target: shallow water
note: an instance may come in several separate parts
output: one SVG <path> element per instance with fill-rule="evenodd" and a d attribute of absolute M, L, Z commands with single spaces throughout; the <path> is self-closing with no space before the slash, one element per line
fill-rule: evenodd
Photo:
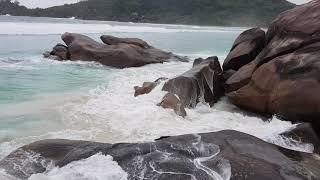
<path fill-rule="evenodd" d="M 226 129 L 233 129 L 253 135 L 273 143 L 293 149 L 309 152 L 313 149 L 312 145 L 292 141 L 279 136 L 280 133 L 294 127 L 290 122 L 281 121 L 275 117 L 266 121 L 258 116 L 243 112 L 231 104 L 224 98 L 211 108 L 206 104 L 201 103 L 194 109 L 187 109 L 188 116 L 184 119 L 175 115 L 173 111 L 156 106 L 165 93 L 161 91 L 160 85 L 150 94 L 137 97 L 133 96 L 134 91 L 133 87 L 141 84 L 145 81 L 153 81 L 161 76 L 170 78 L 182 73 L 191 68 L 192 62 L 187 63 L 177 62 L 149 65 L 137 68 L 116 69 L 93 63 L 73 62 L 58 62 L 45 59 L 41 57 L 41 53 L 53 47 L 56 43 L 61 42 L 60 36 L 64 31 L 84 33 L 96 39 L 102 34 L 108 34 L 123 37 L 137 37 L 145 40 L 156 47 L 193 58 L 217 55 L 222 63 L 234 40 L 244 29 L 240 28 L 208 27 L 141 24 L 109 22 L 86 21 L 63 19 L 16 17 L 0 17 L 0 117 L 0 159 L 19 147 L 37 140 L 51 138 L 78 139 L 112 143 L 121 142 L 135 142 L 150 141 L 161 136 L 218 131 Z M 66 179 L 72 175 L 66 174 Z"/>

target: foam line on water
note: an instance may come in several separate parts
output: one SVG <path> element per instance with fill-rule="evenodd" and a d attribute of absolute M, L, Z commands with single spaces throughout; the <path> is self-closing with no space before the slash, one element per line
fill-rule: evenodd
<path fill-rule="evenodd" d="M 193 27 L 185 28 L 179 28 L 177 25 L 175 28 L 168 26 L 169 27 L 151 26 L 146 25 L 142 26 L 140 25 L 138 26 L 134 25 L 128 26 L 130 25 L 122 25 L 100 24 L 87 24 L 65 23 L 39 23 L 17 22 L 0 22 L 1 29 L 0 30 L 0 35 L 12 35 L 35 34 L 40 35 L 57 34 L 61 34 L 65 32 L 84 33 L 88 34 L 89 33 L 99 33 L 122 32 L 129 32 L 134 33 L 134 32 L 157 33 L 165 33 L 188 32 L 229 32 L 231 29 L 223 28 L 213 28 L 215 27 L 207 28 L 191 28 Z"/>

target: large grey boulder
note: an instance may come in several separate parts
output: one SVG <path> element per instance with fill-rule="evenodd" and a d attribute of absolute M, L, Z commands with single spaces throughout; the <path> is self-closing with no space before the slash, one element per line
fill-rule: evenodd
<path fill-rule="evenodd" d="M 286 149 L 270 144 L 250 135 L 235 131 L 220 131 L 220 132 L 200 134 L 194 134 L 163 138 L 154 142 L 127 144 L 129 143 L 117 144 L 108 144 L 82 141 L 60 140 L 47 140 L 39 141 L 23 147 L 15 151 L 4 159 L 0 161 L 0 168 L 4 169 L 10 174 L 23 179 L 26 179 L 35 173 L 42 173 L 47 169 L 43 166 L 50 162 L 57 166 L 62 167 L 71 162 L 87 158 L 98 153 L 111 155 L 114 159 L 128 175 L 128 180 L 141 179 L 180 180 L 197 179 L 207 180 L 218 179 L 245 180 L 282 180 L 319 179 L 320 175 L 320 161 L 318 156 Z M 30 154 L 39 155 L 37 160 L 30 161 Z"/>

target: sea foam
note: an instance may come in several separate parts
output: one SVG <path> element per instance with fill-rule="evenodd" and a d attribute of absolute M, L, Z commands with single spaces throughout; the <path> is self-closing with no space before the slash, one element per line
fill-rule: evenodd
<path fill-rule="evenodd" d="M 40 35 L 57 34 L 61 34 L 65 32 L 82 33 L 90 34 L 95 33 L 125 32 L 128 33 L 142 32 L 149 33 L 164 33 L 187 32 L 227 32 L 231 29 L 218 27 L 198 28 L 191 26 L 177 26 L 163 25 L 133 24 L 124 24 L 120 25 L 108 24 L 90 24 L 68 23 L 46 23 L 14 22 L 0 22 L 1 29 L 0 30 L 0 35 L 24 35 L 35 34 Z M 244 30 L 240 28 L 235 30 L 242 31 L 240 30 Z"/>
<path fill-rule="evenodd" d="M 276 117 L 268 119 L 242 111 L 238 108 L 230 103 L 227 98 L 223 98 L 211 108 L 207 103 L 199 103 L 195 109 L 186 109 L 188 115 L 185 119 L 176 115 L 172 110 L 159 107 L 157 105 L 165 94 L 162 90 L 163 83 L 156 87 L 150 94 L 134 97 L 134 86 L 140 85 L 145 81 L 153 81 L 161 77 L 166 77 L 171 78 L 186 71 L 191 68 L 192 62 L 188 63 L 174 62 L 171 63 L 157 64 L 144 66 L 139 68 L 113 69 L 105 80 L 101 80 L 101 84 L 95 88 L 86 93 L 82 93 L 76 92 L 67 94 L 61 94 L 61 97 L 57 96 L 49 103 L 40 103 L 48 100 L 46 96 L 44 100 L 38 100 L 34 103 L 29 101 L 31 108 L 26 108 L 20 113 L 30 114 L 29 110 L 35 111 L 38 103 L 40 109 L 45 109 L 56 112 L 50 120 L 46 119 L 49 125 L 61 124 L 59 130 L 45 129 L 53 126 L 42 126 L 41 131 L 46 131 L 49 133 L 33 136 L 28 136 L 17 138 L 11 140 L 0 144 L 1 158 L 20 146 L 38 140 L 52 138 L 58 138 L 104 142 L 108 143 L 129 142 L 140 142 L 151 141 L 162 136 L 169 136 L 198 133 L 213 132 L 229 129 L 238 131 L 253 135 L 264 140 L 288 148 L 312 153 L 313 149 L 310 144 L 303 144 L 299 142 L 294 142 L 279 135 L 283 132 L 291 129 L 296 126 L 290 122 L 281 120 Z M 24 102 L 20 107 L 27 106 Z M 8 110 L 7 113 L 14 112 Z"/>
<path fill-rule="evenodd" d="M 113 161 L 112 157 L 108 155 L 103 155 L 99 153 L 90 157 L 86 159 L 72 162 L 65 166 L 60 168 L 56 167 L 52 169 L 45 173 L 39 174 L 35 174 L 30 177 L 29 180 L 126 180 L 128 175 L 118 164 L 117 162 Z"/>
<path fill-rule="evenodd" d="M 72 65 L 78 65 L 72 69 L 54 72 L 54 77 L 61 75 L 63 80 L 69 77 L 79 78 L 77 71 L 81 71 L 81 77 L 87 80 L 97 80 L 99 85 L 92 87 L 88 85 L 88 81 L 84 81 L 83 86 L 89 86 L 90 90 L 83 91 L 78 88 L 67 93 L 59 92 L 50 95 L 36 96 L 29 101 L 17 103 L 7 104 L 3 109 L 2 118 L 9 122 L 11 126 L 0 133 L 0 160 L 14 150 L 24 145 L 38 140 L 60 138 L 67 139 L 95 141 L 108 143 L 152 141 L 161 136 L 168 136 L 212 132 L 229 129 L 235 130 L 250 134 L 269 142 L 291 149 L 307 152 L 313 152 L 313 145 L 293 141 L 280 135 L 280 134 L 295 127 L 291 122 L 282 121 L 276 117 L 266 119 L 255 114 L 250 114 L 241 110 L 229 102 L 227 98 L 223 98 L 211 108 L 208 104 L 200 102 L 195 109 L 186 109 L 188 115 L 185 119 L 178 116 L 170 109 L 165 109 L 155 106 L 166 93 L 161 90 L 163 83 L 155 88 L 150 94 L 134 97 L 134 86 L 140 85 L 145 81 L 153 81 L 161 77 L 172 78 L 192 68 L 192 62 L 188 63 L 175 62 L 149 65 L 143 67 L 122 69 L 102 68 L 98 71 L 88 68 L 88 63 L 78 62 L 61 62 L 44 60 L 38 57 L 33 57 L 31 63 L 6 61 L 0 62 L 0 68 L 7 70 L 27 70 L 33 72 L 47 63 L 50 70 L 63 68 Z M 88 34 L 110 32 L 116 33 L 127 32 L 126 36 L 137 35 L 136 32 L 158 32 L 151 35 L 159 41 L 159 45 L 168 45 L 168 39 L 161 39 L 160 33 L 193 32 L 233 32 L 224 34 L 226 36 L 235 35 L 243 30 L 235 28 L 213 27 L 208 28 L 167 25 L 131 24 L 120 24 L 114 25 L 106 23 L 88 24 L 56 23 L 0 22 L 0 35 L 34 34 L 30 37 L 37 39 L 37 35 L 60 34 L 66 31 Z M 75 162 L 66 167 L 51 169 L 43 174 L 34 175 L 32 180 L 39 179 L 49 180 L 62 178 L 67 179 L 78 178 L 78 173 L 84 178 L 91 177 L 88 179 L 112 177 L 122 178 L 126 175 L 117 164 L 113 162 L 111 157 L 99 154 L 84 160 Z M 208 34 L 202 35 L 210 42 L 204 43 L 206 47 L 200 53 L 191 48 L 190 53 L 191 59 L 198 57 L 204 57 L 217 54 L 210 49 L 219 49 L 219 53 L 225 55 L 225 48 L 218 48 L 229 39 L 218 39 L 222 34 L 218 33 L 216 37 L 207 38 Z M 189 33 L 187 38 L 174 39 L 174 46 L 186 48 L 186 42 L 190 42 Z M 32 120 L 26 120 L 16 121 L 15 116 L 24 117 L 30 116 Z M 0 171 L 0 179 L 13 178 Z M 104 174 L 107 167 L 117 174 Z M 89 66 L 101 67 L 101 65 L 90 63 Z M 225 177 L 229 176 L 229 172 L 223 172 Z M 190 46 L 195 47 L 193 38 Z M 98 76 L 88 76 L 91 74 L 101 74 Z M 49 76 L 46 70 L 44 76 Z M 29 133 L 27 127 L 31 127 Z"/>

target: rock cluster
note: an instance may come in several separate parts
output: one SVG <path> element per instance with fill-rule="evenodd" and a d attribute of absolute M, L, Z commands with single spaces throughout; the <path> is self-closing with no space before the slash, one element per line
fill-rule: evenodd
<path fill-rule="evenodd" d="M 238 106 L 248 110 L 265 114 L 275 114 L 285 119 L 292 121 L 304 121 L 319 125 L 320 115 L 320 13 L 320 1 L 313 1 L 307 4 L 282 13 L 274 20 L 268 30 L 265 43 L 266 45 L 254 60 L 242 67 L 227 80 L 226 85 L 229 99 Z M 238 54 L 246 53 L 246 49 Z M 226 64 L 230 63 L 227 60 Z"/>
<path fill-rule="evenodd" d="M 320 1 L 313 1 L 280 14 L 272 23 L 268 29 L 267 33 L 258 28 L 250 29 L 240 34 L 234 43 L 224 63 L 222 69 L 217 57 L 201 58 L 194 60 L 193 67 L 184 73 L 166 81 L 162 89 L 166 94 L 158 105 L 164 108 L 169 108 L 174 110 L 176 114 L 183 117 L 187 115 L 185 108 L 194 108 L 201 100 L 213 106 L 224 94 L 236 105 L 247 110 L 268 115 L 277 115 L 286 120 L 304 122 L 293 129 L 281 135 L 295 140 L 314 144 L 314 154 L 289 150 L 263 141 L 255 137 L 236 131 L 224 131 L 202 134 L 185 135 L 172 137 L 162 137 L 154 142 L 138 143 L 107 144 L 93 142 L 62 140 L 45 140 L 33 143 L 20 148 L 12 153 L 0 162 L 0 168 L 12 175 L 19 178 L 26 179 L 33 174 L 45 172 L 45 165 L 51 163 L 60 167 L 64 166 L 71 162 L 87 158 L 95 154 L 100 153 L 111 155 L 128 174 L 128 179 L 227 179 L 242 180 L 271 179 L 275 180 L 308 179 L 320 179 L 320 142 L 319 137 L 320 129 Z M 88 37 L 79 34 L 65 33 L 62 38 L 66 45 L 59 44 L 44 56 L 58 60 L 73 60 L 96 61 L 102 64 L 119 68 L 142 66 L 146 64 L 166 62 L 173 59 L 181 61 L 186 59 L 154 48 L 142 40 L 133 38 L 119 38 L 111 36 L 102 36 L 101 39 L 105 44 L 99 43 Z M 153 82 L 145 82 L 142 87 L 135 86 L 135 96 L 150 93 L 165 78 L 161 78 Z M 39 159 L 28 160 L 31 154 Z"/>
<path fill-rule="evenodd" d="M 178 56 L 171 53 L 160 50 L 153 47 L 149 45 L 142 40 L 134 38 L 119 38 L 111 36 L 101 36 L 102 43 L 96 41 L 84 35 L 72 33 L 66 33 L 62 35 L 62 40 L 65 42 L 66 46 L 63 46 L 59 44 L 53 48 L 53 49 L 50 53 L 46 53 L 44 57 L 49 57 L 58 60 L 70 60 L 74 61 L 78 60 L 87 61 L 91 61 L 100 63 L 104 65 L 111 66 L 117 68 L 121 68 L 136 67 L 143 66 L 147 64 L 168 62 L 169 61 L 179 61 L 188 62 L 187 58 Z"/>

